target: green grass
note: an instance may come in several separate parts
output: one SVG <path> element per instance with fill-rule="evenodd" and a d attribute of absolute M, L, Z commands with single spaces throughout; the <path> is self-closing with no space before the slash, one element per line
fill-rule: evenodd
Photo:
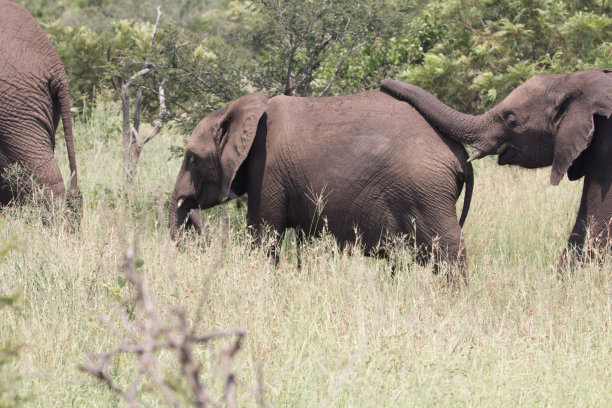
<path fill-rule="evenodd" d="M 395 254 L 401 266 L 392 280 L 390 263 L 356 255 L 348 256 L 327 236 L 307 246 L 302 271 L 295 267 L 294 246 L 288 241 L 278 268 L 273 268 L 262 250 L 253 250 L 244 230 L 244 210 L 230 203 L 203 213 L 213 227 L 211 235 L 199 238 L 178 249 L 170 244 L 166 226 L 166 207 L 181 161 L 171 158 L 169 146 L 183 144 L 183 135 L 167 128 L 144 148 L 133 188 L 127 193 L 122 180 L 119 106 L 101 103 L 90 118 L 75 121 L 80 184 L 85 202 L 81 233 L 71 233 L 61 219 L 44 226 L 37 206 L 7 208 L 0 221 L 0 242 L 17 241 L 19 245 L 0 264 L 0 294 L 19 294 L 19 310 L 0 309 L 0 344 L 22 344 L 19 356 L 4 365 L 4 378 L 9 378 L 13 389 L 28 400 L 20 406 L 43 407 L 114 407 L 120 402 L 104 385 L 77 370 L 87 349 L 98 352 L 118 346 L 118 341 L 100 322 L 100 314 L 117 315 L 117 294 L 127 299 L 133 291 L 117 283 L 126 243 L 137 241 L 146 276 L 160 303 L 182 303 L 193 319 L 201 296 L 205 297 L 199 333 L 243 325 L 249 330 L 234 365 L 240 379 L 254 386 L 261 372 L 265 401 L 273 407 L 352 406 L 612 406 L 612 286 L 611 263 L 582 265 L 561 280 L 556 277 L 555 266 L 573 223 L 582 184 L 563 181 L 559 187 L 548 186 L 549 169 L 530 171 L 497 166 L 490 158 L 475 163 L 476 183 L 472 208 L 464 229 L 468 253 L 469 287 L 458 294 L 428 268 L 410 265 L 407 250 Z M 219 340 L 199 352 L 206 376 L 218 371 Z M 123 357 L 111 365 L 111 372 L 125 385 L 137 365 L 131 358 Z M 229 216 L 229 237 L 219 267 L 212 270 L 223 243 L 216 226 L 223 213 Z M 161 406 L 161 398 L 145 383 L 141 399 L 149 406 Z M 238 394 L 240 406 L 256 406 L 253 397 L 243 389 Z M 55 150 L 62 169 L 68 169 L 64 146 L 61 140 Z M 167 373 L 177 374 L 170 353 L 162 355 Z M 213 378 L 211 386 L 219 396 L 220 382 Z M 171 278 L 171 268 L 177 273 L 176 283 Z"/>

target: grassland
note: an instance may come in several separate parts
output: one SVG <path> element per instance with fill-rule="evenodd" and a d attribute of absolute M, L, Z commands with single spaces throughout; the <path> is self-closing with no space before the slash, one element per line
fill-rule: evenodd
<path fill-rule="evenodd" d="M 468 253 L 469 288 L 458 294 L 428 268 L 411 265 L 408 250 L 393 254 L 400 267 L 392 280 L 390 263 L 344 253 L 328 236 L 306 246 L 303 269 L 296 269 L 294 244 L 288 239 L 278 268 L 273 268 L 261 250 L 254 250 L 244 232 L 244 209 L 230 204 L 204 212 L 213 231 L 177 249 L 168 242 L 165 208 L 181 161 L 170 154 L 170 145 L 182 145 L 184 138 L 176 129 L 166 129 L 145 148 L 133 186 L 126 190 L 122 177 L 119 107 L 101 102 L 90 117 L 76 119 L 76 135 L 80 183 L 85 203 L 81 232 L 72 234 L 61 219 L 44 226 L 38 206 L 8 207 L 0 220 L 0 243 L 15 242 L 19 245 L 0 264 L 0 294 L 19 294 L 19 310 L 0 309 L 0 346 L 9 342 L 22 344 L 19 357 L 7 363 L 0 378 L 26 400 L 20 407 L 115 407 L 121 402 L 101 383 L 77 370 L 87 350 L 98 352 L 117 346 L 118 340 L 100 322 L 100 314 L 115 315 L 120 298 L 130 297 L 131 287 L 118 284 L 119 270 L 127 243 L 137 243 L 146 276 L 161 305 L 181 303 L 194 318 L 200 297 L 205 296 L 198 331 L 203 332 L 242 325 L 249 330 L 234 365 L 240 379 L 251 385 L 261 378 L 266 404 L 276 407 L 528 406 L 612 406 L 612 263 L 581 265 L 560 280 L 555 273 L 555 265 L 569 233 L 578 204 L 581 183 L 563 181 L 559 187 L 548 186 L 549 169 L 530 171 L 497 166 L 491 158 L 475 163 L 476 183 L 471 212 L 464 230 Z M 219 341 L 199 351 L 205 373 L 217 373 Z M 134 374 L 135 362 L 126 357 L 112 363 L 111 374 L 124 383 Z M 147 406 L 162 406 L 160 397 L 145 382 L 140 399 Z M 225 212 L 230 219 L 227 246 L 223 249 L 217 223 Z M 240 407 L 256 405 L 252 395 L 242 389 L 238 394 Z M 167 374 L 176 375 L 171 353 L 162 356 Z M 62 168 L 68 169 L 61 139 L 55 151 Z M 213 377 L 211 387 L 218 393 L 221 386 Z M 213 267 L 221 250 L 223 262 Z"/>

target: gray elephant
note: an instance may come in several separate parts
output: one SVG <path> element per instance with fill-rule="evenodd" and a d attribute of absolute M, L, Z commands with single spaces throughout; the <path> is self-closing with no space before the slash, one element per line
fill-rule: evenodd
<path fill-rule="evenodd" d="M 315 235 L 320 232 L 326 218 L 328 231 L 341 243 L 355 243 L 357 230 L 367 254 L 384 245 L 387 237 L 401 235 L 410 236 L 422 250 L 423 260 L 428 259 L 433 247 L 440 248 L 438 260 L 464 263 L 461 227 L 468 213 L 473 184 L 473 172 L 463 145 L 440 136 L 412 107 L 378 90 L 364 93 L 330 98 L 307 98 L 279 96 L 269 99 L 263 94 L 253 94 L 241 97 L 224 108 L 210 113 L 197 126 L 190 137 L 170 205 L 169 226 L 171 234 L 175 240 L 192 209 L 211 207 L 248 193 L 247 223 L 258 236 L 266 224 L 281 236 L 287 228 L 293 228 L 306 235 Z M 465 182 L 466 192 L 462 213 L 458 223 L 455 205 Z"/>
<path fill-rule="evenodd" d="M 561 260 L 560 267 L 563 268 L 570 257 L 581 252 L 587 235 L 593 239 L 593 244 L 601 248 L 609 248 L 612 217 L 612 133 L 612 69 L 581 71 L 569 74 L 538 75 L 530 79 L 510 93 L 503 101 L 489 111 L 479 116 L 471 116 L 453 110 L 419 87 L 413 85 L 391 80 L 383 80 L 382 89 L 394 96 L 411 104 L 435 127 L 444 134 L 458 141 L 472 145 L 478 150 L 469 160 L 491 155 L 498 155 L 498 163 L 516 165 L 528 168 L 552 166 L 550 182 L 556 186 L 566 172 L 570 180 L 584 179 L 582 197 L 576 221 L 568 241 L 568 247 Z"/>
<path fill-rule="evenodd" d="M 64 199 L 65 189 L 59 167 L 54 158 L 55 133 L 61 117 L 63 123 L 71 175 L 68 199 L 74 211 L 80 212 L 81 206 L 80 192 L 77 185 L 77 171 L 75 157 L 68 85 L 64 68 L 57 53 L 47 37 L 26 9 L 21 6 L 11 2 L 0 0 L 0 85 L 0 172 L 4 173 L 9 166 L 18 164 L 31 174 L 36 182 L 45 187 L 51 197 Z M 6 204 L 17 197 L 6 182 L 0 180 L 0 204 Z"/>

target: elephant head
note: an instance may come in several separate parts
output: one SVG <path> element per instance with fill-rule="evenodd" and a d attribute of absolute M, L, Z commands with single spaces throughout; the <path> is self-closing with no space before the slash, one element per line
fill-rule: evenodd
<path fill-rule="evenodd" d="M 583 176 L 579 155 L 590 145 L 594 132 L 594 114 L 609 118 L 612 114 L 612 69 L 581 71 L 571 74 L 537 75 L 516 88 L 503 101 L 486 113 L 476 116 L 463 114 L 445 105 L 433 96 L 417 86 L 386 79 L 381 88 L 398 98 L 409 102 L 431 123 L 443 133 L 456 140 L 473 146 L 478 150 L 469 161 L 493 154 L 498 156 L 498 164 L 511 164 L 529 168 L 552 166 L 550 182 L 556 186 L 566 172 L 572 181 Z"/>
<path fill-rule="evenodd" d="M 265 111 L 267 107 L 267 98 L 265 94 L 252 94 L 241 97 L 224 108 L 211 113 L 201 120 L 192 133 L 187 144 L 184 158 L 170 203 L 169 218 L 169 227 L 172 238 L 176 240 L 178 231 L 187 222 L 189 224 L 188 215 L 193 208 L 206 209 L 238 197 L 246 192 L 246 171 L 239 171 L 249 153 L 259 127 L 265 124 Z"/>

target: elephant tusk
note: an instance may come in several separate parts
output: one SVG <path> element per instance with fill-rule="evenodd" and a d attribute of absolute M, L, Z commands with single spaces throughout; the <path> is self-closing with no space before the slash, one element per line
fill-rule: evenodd
<path fill-rule="evenodd" d="M 480 159 L 486 156 L 482 151 L 478 150 L 478 151 L 469 157 L 467 161 L 469 163 L 475 160 Z"/>
<path fill-rule="evenodd" d="M 183 204 L 185 200 L 184 198 L 180 198 L 177 203 L 177 209 L 181 208 L 181 207 Z"/>

